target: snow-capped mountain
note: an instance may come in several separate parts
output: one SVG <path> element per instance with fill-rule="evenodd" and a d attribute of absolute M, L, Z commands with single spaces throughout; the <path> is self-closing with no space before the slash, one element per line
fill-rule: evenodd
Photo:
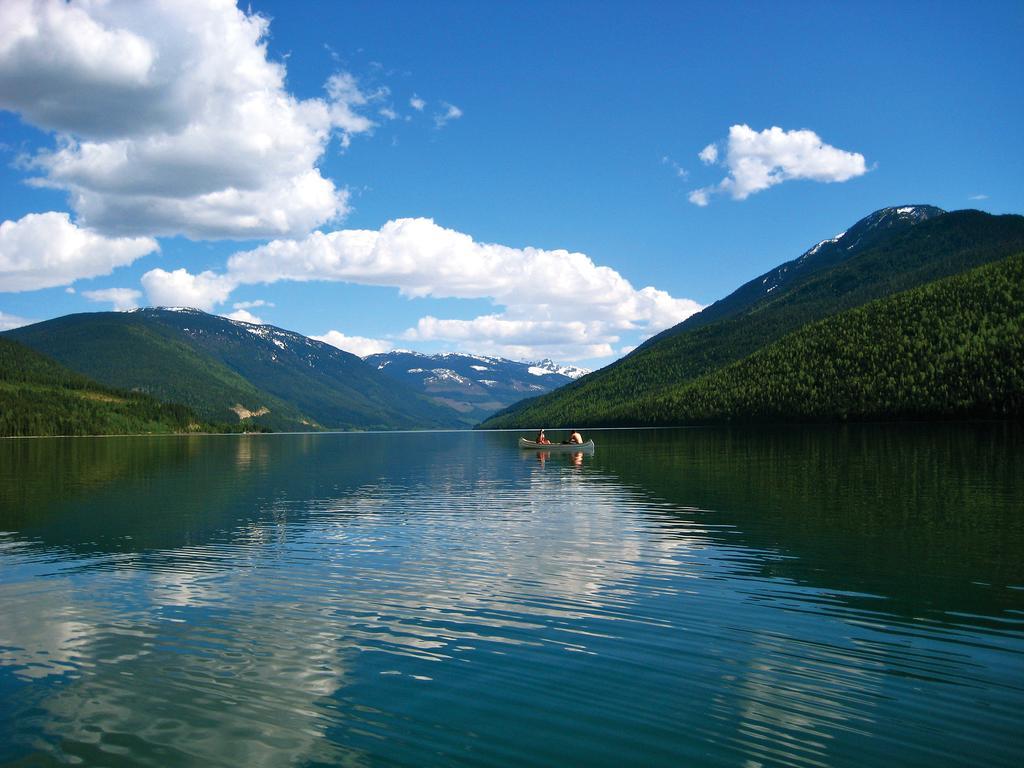
<path fill-rule="evenodd" d="M 371 366 L 427 395 L 436 403 L 454 409 L 467 424 L 474 423 L 517 401 L 549 392 L 571 382 L 574 378 L 589 372 L 572 366 L 561 366 L 550 360 L 535 362 L 520 362 L 494 357 L 456 353 L 428 355 L 406 350 L 397 350 L 391 352 L 371 355 L 363 359 Z"/>
<path fill-rule="evenodd" d="M 878 210 L 859 220 L 847 230 L 813 245 L 795 259 L 784 263 L 746 283 L 724 299 L 717 301 L 681 323 L 649 339 L 640 348 L 645 348 L 661 339 L 744 312 L 763 301 L 771 301 L 787 291 L 789 287 L 856 257 L 892 236 L 907 232 L 922 222 L 942 216 L 946 213 L 943 209 L 929 205 L 909 205 L 888 207 Z"/>
<path fill-rule="evenodd" d="M 810 269 L 816 270 L 828 265 L 841 262 L 877 241 L 879 237 L 896 228 L 905 228 L 945 213 L 944 209 L 927 205 L 913 205 L 881 209 L 860 220 L 849 229 L 814 245 L 793 261 L 784 264 L 759 278 L 763 293 L 768 294 L 789 283 L 793 277 Z"/>
<path fill-rule="evenodd" d="M 71 315 L 15 329 L 21 342 L 100 382 L 153 395 L 159 399 L 189 405 L 200 417 L 215 423 L 248 423 L 280 430 L 424 428 L 462 426 L 450 409 L 438 407 L 416 392 L 365 365 L 360 358 L 325 343 L 282 328 L 232 320 L 183 306 Z"/>
<path fill-rule="evenodd" d="M 589 369 L 582 368 L 570 365 L 560 365 L 549 359 L 546 358 L 542 360 L 528 363 L 530 367 L 530 372 L 536 375 L 544 375 L 549 373 L 553 373 L 568 377 L 572 379 L 577 379 L 591 372 Z"/>

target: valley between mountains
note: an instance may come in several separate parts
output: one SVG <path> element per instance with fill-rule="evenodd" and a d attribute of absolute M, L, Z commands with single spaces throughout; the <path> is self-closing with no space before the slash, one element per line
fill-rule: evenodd
<path fill-rule="evenodd" d="M 406 349 L 361 358 L 320 341 L 269 325 L 250 324 L 184 307 L 67 315 L 0 334 L 0 435 L 88 434 L 208 431 L 288 431 L 633 426 L 660 426 L 749 421 L 822 421 L 957 418 L 1020 418 L 1024 404 L 1024 217 L 912 205 L 880 209 L 786 263 L 754 278 L 684 322 L 660 332 L 624 358 L 593 372 L 547 360 L 528 362 L 461 353 L 426 355 Z"/>

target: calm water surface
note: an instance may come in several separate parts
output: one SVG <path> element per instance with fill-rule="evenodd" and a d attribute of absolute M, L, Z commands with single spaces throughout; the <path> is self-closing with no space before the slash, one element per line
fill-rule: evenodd
<path fill-rule="evenodd" d="M 306 765 L 1020 766 L 1024 760 L 1024 434 L 1018 426 L 961 425 L 593 432 L 599 446 L 592 457 L 519 452 L 514 433 L 270 435 L 0 441 L 0 765 Z"/>

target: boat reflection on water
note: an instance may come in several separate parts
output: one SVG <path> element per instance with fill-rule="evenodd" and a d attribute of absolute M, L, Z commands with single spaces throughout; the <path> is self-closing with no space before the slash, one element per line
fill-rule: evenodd
<path fill-rule="evenodd" d="M 584 461 L 584 451 L 578 451 L 570 453 L 561 452 L 556 454 L 557 458 L 565 461 L 557 461 L 554 463 L 577 468 L 582 468 Z M 536 458 L 542 468 L 552 457 L 552 451 L 536 451 Z"/>

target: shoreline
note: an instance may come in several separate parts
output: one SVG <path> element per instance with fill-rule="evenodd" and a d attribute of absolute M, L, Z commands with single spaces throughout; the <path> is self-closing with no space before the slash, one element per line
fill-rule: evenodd
<path fill-rule="evenodd" d="M 899 425 L 988 424 L 1024 425 L 1024 420 L 1015 418 L 978 418 L 904 419 L 849 421 L 788 421 L 766 422 L 728 422 L 653 426 L 597 426 L 580 428 L 589 431 L 637 431 L 728 428 L 751 429 L 774 427 L 833 427 Z M 475 427 L 459 428 L 354 430 L 287 431 L 271 432 L 213 432 L 115 433 L 77 435 L 22 435 L 0 436 L 0 440 L 52 439 L 139 437 L 244 437 L 286 435 L 309 435 L 407 434 L 460 433 L 524 433 L 536 432 L 536 427 L 511 427 L 492 429 L 479 429 Z M 555 432 L 568 428 L 549 428 Z"/>

